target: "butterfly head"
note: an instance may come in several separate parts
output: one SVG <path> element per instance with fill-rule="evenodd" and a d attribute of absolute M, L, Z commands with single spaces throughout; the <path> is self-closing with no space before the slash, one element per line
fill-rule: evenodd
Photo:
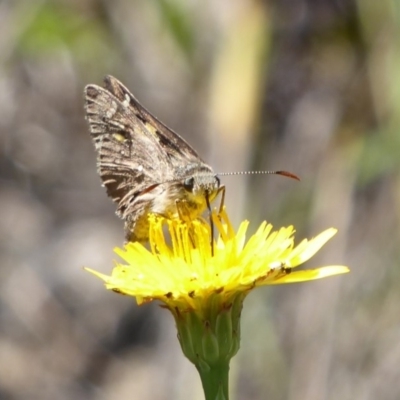
<path fill-rule="evenodd" d="M 206 208 L 210 208 L 210 203 L 215 199 L 219 192 L 221 187 L 220 179 L 214 174 L 209 172 L 207 173 L 196 173 L 183 179 L 182 181 L 177 182 L 175 187 L 179 194 L 177 197 L 184 203 L 183 207 L 189 212 L 191 218 L 197 218 Z"/>
<path fill-rule="evenodd" d="M 167 182 L 162 186 L 165 188 L 163 204 L 174 204 L 174 210 L 173 214 L 180 214 L 176 207 L 185 209 L 185 213 L 192 219 L 196 218 L 206 209 L 219 193 L 221 186 L 220 180 L 212 170 L 212 169 L 204 164 L 198 165 L 193 164 L 186 167 L 177 173 L 180 178 Z M 157 200 L 161 201 L 160 196 Z"/>
<path fill-rule="evenodd" d="M 189 196 L 199 197 L 198 196 L 204 197 L 208 196 L 209 200 L 212 201 L 217 194 L 220 187 L 220 180 L 217 175 L 207 174 L 202 175 L 194 175 L 184 179 L 182 183 L 182 186 Z"/>

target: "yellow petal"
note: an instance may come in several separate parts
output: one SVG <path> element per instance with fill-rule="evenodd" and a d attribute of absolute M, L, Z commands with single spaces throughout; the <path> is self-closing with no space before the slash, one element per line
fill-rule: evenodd
<path fill-rule="evenodd" d="M 295 271 L 283 277 L 271 282 L 268 282 L 268 285 L 276 285 L 281 284 L 301 282 L 314 280 L 321 279 L 327 277 L 346 273 L 350 272 L 349 268 L 345 266 L 327 266 L 316 269 L 309 270 Z"/>
<path fill-rule="evenodd" d="M 288 262 L 288 266 L 294 267 L 299 265 L 310 259 L 313 256 L 319 251 L 321 247 L 337 233 L 337 229 L 333 228 L 329 228 L 321 233 L 317 236 L 309 241 L 305 239 L 297 246 L 293 250 L 290 255 Z"/>

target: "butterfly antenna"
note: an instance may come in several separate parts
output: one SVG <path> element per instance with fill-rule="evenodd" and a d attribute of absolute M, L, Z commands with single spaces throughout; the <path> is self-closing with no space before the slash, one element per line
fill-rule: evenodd
<path fill-rule="evenodd" d="M 223 176 L 244 175 L 262 175 L 271 174 L 280 175 L 294 179 L 300 181 L 300 178 L 296 175 L 290 172 L 286 171 L 240 171 L 236 172 L 230 172 L 220 173 L 216 174 L 219 176 Z"/>

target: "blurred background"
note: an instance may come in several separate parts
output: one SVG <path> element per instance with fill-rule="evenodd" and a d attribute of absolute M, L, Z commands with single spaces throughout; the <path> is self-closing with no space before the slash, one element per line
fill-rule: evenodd
<path fill-rule="evenodd" d="M 277 226 L 295 224 L 299 241 L 333 225 L 340 231 L 306 267 L 344 263 L 351 268 L 351 274 L 322 281 L 260 289 L 248 296 L 243 313 L 242 346 L 231 367 L 232 399 L 270 400 L 371 399 L 400 399 L 400 206 L 400 6 L 396 0 L 152 0 L 0 0 L 0 399 L 136 399 L 140 400 L 203 399 L 197 370 L 181 355 L 172 317 L 155 303 L 137 307 L 134 300 L 106 291 L 101 282 L 81 269 L 85 265 L 109 274 L 114 262 L 113 247 L 124 244 L 123 223 L 114 215 L 115 207 L 102 188 L 96 170 L 96 158 L 84 118 L 83 89 L 87 83 L 101 84 L 106 73 L 119 78 L 152 113 L 182 135 L 216 171 L 284 169 L 300 175 L 301 183 L 277 176 L 234 176 L 222 178 L 227 187 L 226 203 L 236 226 L 243 219 L 250 219 L 252 232 L 265 219 Z"/>

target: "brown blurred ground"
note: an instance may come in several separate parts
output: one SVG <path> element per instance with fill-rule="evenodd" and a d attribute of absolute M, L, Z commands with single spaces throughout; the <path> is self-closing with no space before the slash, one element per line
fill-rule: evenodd
<path fill-rule="evenodd" d="M 118 220 L 96 173 L 95 156 L 84 119 L 82 95 L 84 84 L 100 82 L 106 73 L 118 77 L 160 119 L 182 134 L 217 171 L 287 169 L 302 177 L 301 183 L 278 177 L 226 177 L 228 207 L 235 222 L 248 217 L 254 229 L 265 218 L 276 225 L 295 224 L 299 238 L 310 237 L 333 225 L 340 233 L 307 265 L 347 264 L 352 274 L 319 282 L 258 290 L 247 299 L 244 309 L 242 347 L 232 366 L 231 384 L 234 398 L 255 400 L 400 399 L 400 256 L 399 252 L 400 66 L 400 9 L 396 0 L 293 0 L 277 1 L 226 0 L 208 1 L 160 0 L 151 2 L 127 0 L 1 0 L 0 7 L 0 399 L 202 399 L 202 393 L 196 371 L 180 353 L 171 316 L 154 304 L 137 308 L 132 300 L 103 290 L 102 284 L 81 269 L 86 265 L 109 273 L 114 257 L 112 248 L 123 243 L 122 222 Z"/>

